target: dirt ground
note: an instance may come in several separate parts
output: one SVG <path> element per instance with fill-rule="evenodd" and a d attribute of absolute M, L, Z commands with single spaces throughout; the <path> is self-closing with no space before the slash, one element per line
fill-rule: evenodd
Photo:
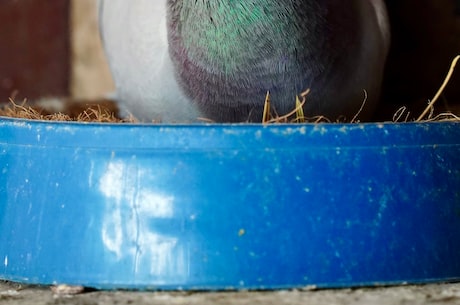
<path fill-rule="evenodd" d="M 460 304 L 460 283 L 454 284 L 435 284 L 415 286 L 405 286 L 374 288 L 300 291 L 246 292 L 146 292 L 124 291 L 92 291 L 74 295 L 59 295 L 55 293 L 48 287 L 24 286 L 14 283 L 0 282 L 0 305 L 36 304 L 34 305 L 55 304 L 101 305 L 110 304 L 139 304 L 160 305 L 164 304 L 173 305 L 206 305 L 217 304 L 232 305 L 236 304 L 267 305 L 275 304 L 279 305 L 288 304 L 292 305 L 341 304 L 385 305 L 408 304 Z"/>

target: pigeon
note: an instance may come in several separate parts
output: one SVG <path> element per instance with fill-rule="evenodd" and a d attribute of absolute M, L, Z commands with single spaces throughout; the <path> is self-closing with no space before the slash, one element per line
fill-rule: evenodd
<path fill-rule="evenodd" d="M 351 118 L 359 114 L 359 120 L 370 120 L 379 101 L 383 73 L 390 42 L 390 29 L 384 0 L 155 0 L 99 0 L 99 17 L 101 35 L 110 68 L 115 82 L 117 99 L 129 113 L 142 120 L 156 120 L 168 123 L 191 123 L 204 119 L 216 122 L 262 122 L 266 94 L 270 94 L 271 106 L 278 116 L 290 113 L 296 106 L 296 96 L 309 89 L 303 109 L 306 116 L 324 116 L 332 120 L 342 117 Z"/>

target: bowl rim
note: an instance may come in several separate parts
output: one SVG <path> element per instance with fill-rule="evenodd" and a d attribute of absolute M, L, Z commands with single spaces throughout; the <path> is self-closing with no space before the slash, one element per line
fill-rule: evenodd
<path fill-rule="evenodd" d="M 394 123 L 390 122 L 372 123 L 346 123 L 264 124 L 260 123 L 182 124 L 130 123 L 71 122 L 36 120 L 0 117 L 0 145 L 25 145 L 41 147 L 71 147 L 101 149 L 168 149 L 195 150 L 226 149 L 293 148 L 303 149 L 349 147 L 353 148 L 366 147 L 392 147 L 396 146 L 417 147 L 440 145 L 460 145 L 460 122 L 420 122 Z"/>

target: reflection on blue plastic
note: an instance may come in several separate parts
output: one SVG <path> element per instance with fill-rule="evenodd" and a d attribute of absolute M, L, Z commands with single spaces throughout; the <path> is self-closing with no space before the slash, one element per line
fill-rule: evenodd
<path fill-rule="evenodd" d="M 460 280 L 460 123 L 450 123 L 279 125 L 203 125 L 181 126 L 149 125 L 114 125 L 34 122 L 12 119 L 0 119 L 0 278 L 28 283 L 45 284 L 62 283 L 111 289 L 122 288 L 147 289 L 275 289 L 307 286 L 330 287 Z"/>
<path fill-rule="evenodd" d="M 179 244 L 177 236 L 164 234 L 160 231 L 150 229 L 149 221 L 158 223 L 162 221 L 174 219 L 174 196 L 161 194 L 161 191 L 155 191 L 155 173 L 135 166 L 130 166 L 129 162 L 118 161 L 107 164 L 106 170 L 101 176 L 99 183 L 99 188 L 104 197 L 105 205 L 102 220 L 101 240 L 106 251 L 114 255 L 117 261 L 126 260 L 133 263 L 130 272 L 137 274 L 147 271 L 150 277 L 165 278 L 173 274 L 177 278 L 186 279 L 187 261 L 184 256 L 186 250 Z"/>

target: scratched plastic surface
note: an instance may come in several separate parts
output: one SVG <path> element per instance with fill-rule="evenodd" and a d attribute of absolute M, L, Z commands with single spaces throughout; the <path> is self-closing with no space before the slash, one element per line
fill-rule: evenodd
<path fill-rule="evenodd" d="M 276 289 L 308 286 L 336 287 L 460 280 L 460 123 L 333 125 L 211 125 L 207 126 L 113 125 L 34 122 L 0 118 L 0 278 L 27 283 L 42 284 L 62 283 L 108 289 Z"/>

